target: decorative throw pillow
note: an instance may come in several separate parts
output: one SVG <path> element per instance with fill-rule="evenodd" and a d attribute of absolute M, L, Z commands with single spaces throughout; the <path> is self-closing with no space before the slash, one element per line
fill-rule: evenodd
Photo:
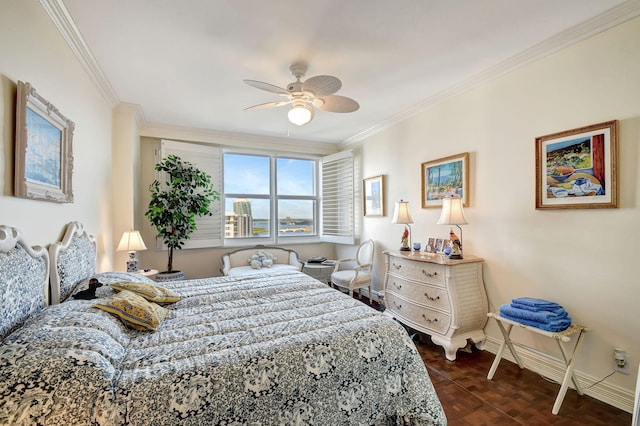
<path fill-rule="evenodd" d="M 152 302 L 161 303 L 173 303 L 181 300 L 181 297 L 169 289 L 152 284 L 139 282 L 119 282 L 111 285 L 111 288 L 118 291 L 127 290 L 137 294 Z"/>
<path fill-rule="evenodd" d="M 126 290 L 122 291 L 110 298 L 101 300 L 93 304 L 92 306 L 115 315 L 126 325 L 131 328 L 142 331 L 155 331 L 170 311 L 154 303 L 148 301 L 142 297 L 136 294 Z"/>
<path fill-rule="evenodd" d="M 253 255 L 248 259 L 248 262 L 253 269 L 261 269 L 263 266 L 268 268 L 272 266 L 274 262 L 277 258 L 271 253 L 260 250 Z"/>

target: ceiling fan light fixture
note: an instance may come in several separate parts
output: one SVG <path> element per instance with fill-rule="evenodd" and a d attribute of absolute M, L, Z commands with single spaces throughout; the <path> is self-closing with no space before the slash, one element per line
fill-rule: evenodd
<path fill-rule="evenodd" d="M 312 108 L 307 105 L 303 103 L 294 104 L 292 109 L 288 113 L 288 118 L 290 122 L 299 126 L 304 125 L 308 123 L 313 119 L 314 113 Z"/>

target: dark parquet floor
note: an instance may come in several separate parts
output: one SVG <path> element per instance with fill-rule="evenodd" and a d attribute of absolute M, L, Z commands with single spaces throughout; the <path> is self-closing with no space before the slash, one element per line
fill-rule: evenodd
<path fill-rule="evenodd" d="M 442 347 L 433 344 L 428 336 L 418 334 L 414 340 L 429 373 L 445 412 L 450 426 L 539 425 L 588 425 L 627 426 L 631 424 L 632 415 L 624 411 L 585 395 L 581 396 L 573 389 L 568 390 L 558 415 L 553 415 L 551 411 L 560 386 L 527 369 L 520 370 L 517 365 L 506 360 L 502 360 L 492 380 L 485 378 L 495 357 L 491 352 L 474 349 L 470 352 L 458 351 L 456 362 L 446 360 Z"/>

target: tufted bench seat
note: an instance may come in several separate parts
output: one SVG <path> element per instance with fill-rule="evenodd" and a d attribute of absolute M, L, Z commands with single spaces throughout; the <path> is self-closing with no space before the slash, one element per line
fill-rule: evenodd
<path fill-rule="evenodd" d="M 267 272 L 274 271 L 282 271 L 286 270 L 301 271 L 303 264 L 299 259 L 297 252 L 291 249 L 272 246 L 257 245 L 252 247 L 238 249 L 227 253 L 222 256 L 222 266 L 220 270 L 223 275 L 233 276 Z M 249 259 L 258 252 L 263 252 L 269 254 L 273 259 L 273 264 L 269 267 L 264 266 L 259 269 L 251 267 Z"/>

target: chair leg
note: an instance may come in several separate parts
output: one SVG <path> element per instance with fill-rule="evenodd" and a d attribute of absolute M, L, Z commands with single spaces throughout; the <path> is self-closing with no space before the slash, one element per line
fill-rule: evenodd
<path fill-rule="evenodd" d="M 370 284 L 369 286 L 369 300 L 371 306 L 372 304 L 372 289 Z"/>

